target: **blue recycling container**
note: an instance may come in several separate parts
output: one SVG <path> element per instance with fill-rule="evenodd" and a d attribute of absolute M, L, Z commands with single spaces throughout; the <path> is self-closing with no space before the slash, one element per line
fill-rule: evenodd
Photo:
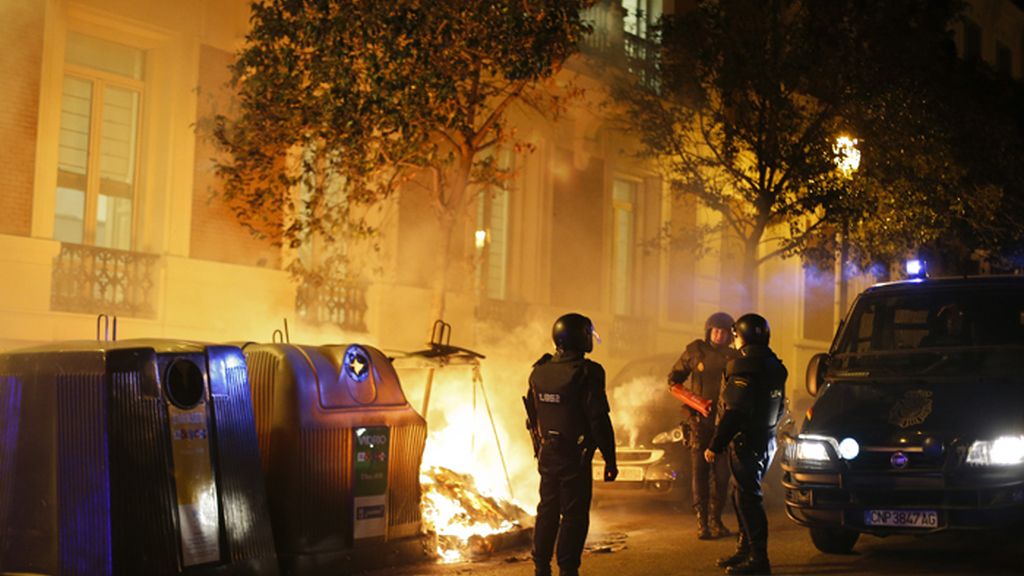
<path fill-rule="evenodd" d="M 64 342 L 0 354 L 0 572 L 79 576 L 130 575 L 276 575 L 278 571 L 257 444 L 244 355 L 239 348 L 168 340 L 130 340 L 115 342 Z"/>

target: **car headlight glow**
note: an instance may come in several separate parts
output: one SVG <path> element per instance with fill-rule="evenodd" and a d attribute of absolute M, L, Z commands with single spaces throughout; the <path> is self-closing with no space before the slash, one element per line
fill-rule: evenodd
<path fill-rule="evenodd" d="M 848 437 L 838 443 L 838 451 L 841 457 L 846 460 L 854 460 L 859 454 L 859 444 L 855 439 Z"/>
<path fill-rule="evenodd" d="M 971 444 L 967 457 L 967 463 L 973 465 L 1015 465 L 1024 463 L 1024 434 L 1015 436 L 1002 436 L 992 441 L 976 441 Z"/>
<path fill-rule="evenodd" d="M 796 459 L 798 462 L 819 463 L 825 463 L 831 460 L 827 445 L 830 443 L 828 438 L 815 436 L 805 436 L 801 435 L 797 440 L 796 451 Z"/>
<path fill-rule="evenodd" d="M 683 442 L 683 432 L 680 426 L 671 430 L 659 433 L 653 439 L 651 443 L 657 445 L 670 443 Z"/>

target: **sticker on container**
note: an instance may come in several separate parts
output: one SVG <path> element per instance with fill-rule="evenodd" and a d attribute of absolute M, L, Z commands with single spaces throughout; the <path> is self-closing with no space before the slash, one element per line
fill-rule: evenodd
<path fill-rule="evenodd" d="M 388 427 L 360 427 L 353 430 L 353 490 L 354 538 L 359 539 L 386 535 L 387 525 L 387 503 L 389 448 L 390 432 Z"/>
<path fill-rule="evenodd" d="M 206 401 L 186 411 L 172 404 L 168 405 L 172 443 L 173 469 L 176 490 L 181 551 L 184 567 L 220 561 L 221 556 L 219 547 L 220 519 L 216 482 L 211 461 L 209 422 Z"/>

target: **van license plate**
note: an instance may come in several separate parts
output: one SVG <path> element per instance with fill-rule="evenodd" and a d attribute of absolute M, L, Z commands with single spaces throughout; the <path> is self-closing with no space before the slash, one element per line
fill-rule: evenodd
<path fill-rule="evenodd" d="M 937 511 L 919 510 L 865 510 L 865 525 L 872 526 L 910 527 L 919 528 L 938 528 L 938 515 Z"/>

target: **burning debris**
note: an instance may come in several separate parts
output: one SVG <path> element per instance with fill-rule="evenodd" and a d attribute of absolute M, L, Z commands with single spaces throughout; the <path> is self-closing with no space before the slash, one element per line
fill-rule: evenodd
<path fill-rule="evenodd" d="M 474 557 L 487 556 L 499 549 L 526 542 L 530 534 L 529 526 L 533 521 L 531 515 L 512 502 L 479 492 L 471 475 L 458 473 L 440 466 L 426 466 L 421 470 L 420 481 L 423 489 L 422 504 L 424 527 L 435 539 L 435 550 L 442 562 L 451 563 Z"/>
<path fill-rule="evenodd" d="M 533 517 L 514 501 L 512 483 L 501 441 L 508 432 L 500 432 L 484 385 L 480 362 L 484 355 L 450 344 L 451 326 L 438 320 L 434 325 L 428 349 L 409 353 L 395 359 L 411 394 L 422 393 L 421 415 L 427 420 L 429 432 L 420 469 L 421 507 L 424 529 L 434 540 L 431 546 L 442 562 L 451 563 L 489 555 L 493 552 L 526 543 L 532 533 Z"/>

